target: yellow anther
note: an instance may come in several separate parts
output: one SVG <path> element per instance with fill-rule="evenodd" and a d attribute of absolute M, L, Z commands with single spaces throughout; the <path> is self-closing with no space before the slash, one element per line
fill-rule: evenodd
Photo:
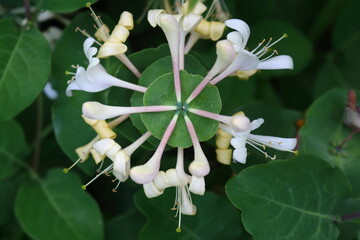
<path fill-rule="evenodd" d="M 297 156 L 299 153 L 298 149 L 297 151 L 296 149 L 293 153 L 295 153 L 293 154 Z"/>
<path fill-rule="evenodd" d="M 284 38 L 287 38 L 288 36 L 287 32 L 286 34 L 285 32 L 283 35 Z"/>
<path fill-rule="evenodd" d="M 176 228 L 176 232 L 179 233 L 181 232 L 181 228 Z"/>
<path fill-rule="evenodd" d="M 63 173 L 67 174 L 69 171 L 69 169 L 68 168 L 64 168 L 63 171 Z"/>
<path fill-rule="evenodd" d="M 87 6 L 89 8 L 91 5 L 90 1 L 89 3 L 88 1 L 86 4 L 86 8 Z"/>
<path fill-rule="evenodd" d="M 82 185 L 81 188 L 84 190 L 86 190 L 86 185 Z"/>

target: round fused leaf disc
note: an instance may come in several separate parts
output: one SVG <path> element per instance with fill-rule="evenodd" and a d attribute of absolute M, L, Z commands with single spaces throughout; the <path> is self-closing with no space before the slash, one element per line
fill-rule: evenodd
<path fill-rule="evenodd" d="M 200 94 L 187 106 L 183 104 L 195 88 L 199 85 L 203 78 L 202 76 L 189 74 L 182 70 L 180 74 L 181 80 L 182 103 L 177 104 L 174 86 L 173 73 L 164 74 L 155 80 L 148 88 L 144 96 L 144 106 L 163 105 L 170 105 L 177 106 L 178 110 L 165 112 L 147 113 L 142 113 L 141 116 L 143 122 L 147 129 L 157 138 L 161 139 L 174 114 L 179 114 L 176 126 L 168 142 L 169 146 L 186 148 L 192 146 L 192 142 L 185 123 L 184 116 L 187 113 L 195 128 L 199 141 L 204 141 L 208 140 L 215 135 L 218 127 L 218 122 L 213 120 L 202 117 L 188 112 L 188 108 L 192 108 L 199 109 L 215 113 L 219 113 L 221 109 L 221 101 L 218 89 L 214 86 L 206 86 Z"/>

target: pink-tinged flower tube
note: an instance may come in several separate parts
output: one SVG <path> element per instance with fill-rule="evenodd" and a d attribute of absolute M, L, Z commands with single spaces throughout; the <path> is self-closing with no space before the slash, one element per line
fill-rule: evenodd
<path fill-rule="evenodd" d="M 130 176 L 133 181 L 139 184 L 145 184 L 150 182 L 154 180 L 159 171 L 161 159 L 165 148 L 168 141 L 176 125 L 178 117 L 178 113 L 177 115 L 176 113 L 170 122 L 165 132 L 157 149 L 152 157 L 143 165 L 138 166 L 134 167 L 130 170 Z"/>
<path fill-rule="evenodd" d="M 116 117 L 122 115 L 135 113 L 154 112 L 158 112 L 171 111 L 176 110 L 176 106 L 161 105 L 153 106 L 130 107 L 126 107 L 112 106 L 105 105 L 98 102 L 85 102 L 82 107 L 82 111 L 84 116 L 88 118 L 95 119 L 103 120 Z"/>

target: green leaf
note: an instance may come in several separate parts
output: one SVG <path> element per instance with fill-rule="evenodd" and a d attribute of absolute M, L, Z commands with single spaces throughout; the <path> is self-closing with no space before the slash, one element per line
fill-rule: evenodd
<path fill-rule="evenodd" d="M 141 116 L 144 123 L 148 130 L 156 137 L 161 139 L 174 114 L 180 114 L 175 128 L 168 142 L 169 146 L 187 148 L 193 145 L 186 126 L 183 115 L 187 114 L 191 120 L 195 128 L 199 141 L 204 141 L 208 140 L 215 135 L 218 127 L 218 122 L 207 118 L 201 117 L 191 113 L 186 110 L 181 110 L 179 106 L 179 109 L 175 111 L 152 113 L 142 113 Z M 144 106 L 163 105 L 168 105 L 177 106 L 177 103 L 174 86 L 173 73 L 168 73 L 156 79 L 148 88 L 144 96 Z M 203 110 L 215 113 L 219 113 L 221 109 L 221 100 L 217 88 L 214 86 L 206 86 L 202 92 L 186 107 Z M 189 74 L 183 70 L 180 74 L 181 82 L 181 94 L 183 104 L 193 91 L 200 83 L 203 79 L 202 76 Z"/>
<path fill-rule="evenodd" d="M 155 62 L 146 68 L 139 80 L 139 84 L 143 86 L 147 86 L 147 87 L 159 77 L 167 73 L 173 72 L 172 65 L 171 56 L 167 56 L 160 59 Z M 196 74 L 203 76 L 208 72 L 197 59 L 190 55 L 185 55 L 185 68 L 189 73 Z M 143 123 L 141 118 L 141 114 L 132 114 L 131 119 L 134 125 L 140 132 L 145 133 L 147 129 Z M 132 106 L 142 106 L 144 105 L 143 101 L 144 93 L 134 92 L 132 96 L 130 101 Z M 154 147 L 158 147 L 159 140 L 154 138 L 149 141 Z"/>
<path fill-rule="evenodd" d="M 85 101 L 92 101 L 102 99 L 102 94 L 89 93 L 82 91 L 74 91 L 72 97 L 65 96 L 65 90 L 67 86 L 67 81 L 71 78 L 65 75 L 66 70 L 71 71 L 71 64 L 78 64 L 86 68 L 89 63 L 83 51 L 83 43 L 85 39 L 80 33 L 74 31 L 76 27 L 84 28 L 91 34 L 94 30 L 93 26 L 94 22 L 88 13 L 78 15 L 64 31 L 62 36 L 58 42 L 54 51 L 53 60 L 53 87 L 59 92 L 59 98 L 53 106 L 52 110 L 54 130 L 56 138 L 61 148 L 72 161 L 79 159 L 75 153 L 75 149 L 86 144 L 92 140 L 96 135 L 92 128 L 85 123 L 81 117 L 82 113 L 81 109 L 82 105 Z M 93 174 L 95 170 L 95 164 L 89 160 L 83 164 L 79 164 L 82 170 L 89 174 Z M 110 22 L 106 16 L 102 15 L 105 22 Z M 64 161 L 64 165 L 70 165 L 70 161 Z"/>
<path fill-rule="evenodd" d="M 106 227 L 106 240 L 132 239 L 139 239 L 139 233 L 141 229 L 145 223 L 145 217 L 136 209 L 132 209 L 132 210 L 109 221 Z"/>
<path fill-rule="evenodd" d="M 87 3 L 88 2 L 93 3 L 97 1 L 98 0 L 37 0 L 38 2 L 38 8 L 42 9 L 43 10 L 47 10 L 55 12 L 64 13 L 72 12 L 84 7 Z"/>
<path fill-rule="evenodd" d="M 38 240 L 42 240 L 54 239 L 52 240 L 73 239 L 94 240 L 103 239 L 103 222 L 99 207 L 93 199 L 85 192 L 81 188 L 81 181 L 77 176 L 70 173 L 66 175 L 59 169 L 51 169 L 48 173 L 45 179 L 24 183 L 20 189 L 15 201 L 15 214 L 23 229 L 28 233 L 30 237 Z"/>
<path fill-rule="evenodd" d="M 20 30 L 16 27 L 15 23 L 8 19 L 2 19 L 0 22 L 0 54 L 1 59 L 0 66 L 0 121 L 8 120 L 14 117 L 32 103 L 45 85 L 50 73 L 50 50 L 47 42 L 39 30 L 33 28 Z"/>
<path fill-rule="evenodd" d="M 175 212 L 170 210 L 173 204 L 175 193 L 174 188 L 165 191 L 163 195 L 152 199 L 147 199 L 143 191 L 138 191 L 134 197 L 135 203 L 142 213 L 146 215 L 149 220 L 142 230 L 140 237 L 141 240 L 152 239 L 193 239 L 205 239 L 209 240 L 216 239 L 239 239 L 241 232 L 241 225 L 238 212 L 234 209 L 225 197 L 219 196 L 209 192 L 202 196 L 192 195 L 193 204 L 197 205 L 197 214 L 193 216 L 182 215 L 181 233 L 175 231 L 178 225 L 178 219 L 174 217 Z"/>
<path fill-rule="evenodd" d="M 348 127 L 343 124 L 343 117 L 347 100 L 347 94 L 345 90 L 339 89 L 334 89 L 315 101 L 312 106 L 308 109 L 306 117 L 305 125 L 301 128 L 300 133 L 301 138 L 300 145 L 300 152 L 313 154 L 323 159 L 332 165 L 341 168 L 349 179 L 353 188 L 353 197 L 360 198 L 360 163 L 359 159 L 360 155 L 360 150 L 359 146 L 360 142 L 360 137 L 358 133 L 347 143 L 340 149 L 339 147 L 340 143 L 350 135 L 351 131 Z"/>
<path fill-rule="evenodd" d="M 318 73 L 315 79 L 314 90 L 314 95 L 318 97 L 322 95 L 329 90 L 333 88 L 338 88 L 342 87 L 345 88 L 346 86 L 345 80 L 341 72 L 337 66 L 331 62 L 326 62 L 322 67 Z"/>
<path fill-rule="evenodd" d="M 0 180 L 8 178 L 12 176 L 18 172 L 23 161 L 22 159 L 29 151 L 23 132 L 20 125 L 13 120 L 6 122 L 2 122 L 0 126 Z"/>
<path fill-rule="evenodd" d="M 281 37 L 285 33 L 289 36 L 278 43 L 271 48 L 276 49 L 279 55 L 288 55 L 292 57 L 294 61 L 294 70 L 266 70 L 262 71 L 262 76 L 266 77 L 269 76 L 279 76 L 290 75 L 301 72 L 310 62 L 310 61 L 313 56 L 313 47 L 311 42 L 305 35 L 292 25 L 287 22 L 272 20 L 268 20 L 257 23 L 251 29 L 252 34 L 249 39 L 250 43 L 247 45 L 251 48 L 248 49 L 254 49 L 263 39 L 267 40 L 272 37 L 275 40 Z"/>
<path fill-rule="evenodd" d="M 334 206 L 350 195 L 351 191 L 350 185 L 341 171 L 337 168 L 333 168 L 317 157 L 309 155 L 303 155 L 290 160 L 276 160 L 265 165 L 259 165 L 245 169 L 227 183 L 226 188 L 226 192 L 233 204 L 242 211 L 242 218 L 245 229 L 252 234 L 255 240 L 271 239 L 294 240 L 314 239 L 319 240 L 336 240 L 339 233 L 336 227 L 331 223 L 337 219 L 333 214 Z"/>
<path fill-rule="evenodd" d="M 333 30 L 333 45 L 336 50 L 340 50 L 346 48 L 354 43 L 358 43 L 360 39 L 360 17 L 358 13 L 360 10 L 360 1 L 353 1 L 342 13 L 337 20 Z"/>

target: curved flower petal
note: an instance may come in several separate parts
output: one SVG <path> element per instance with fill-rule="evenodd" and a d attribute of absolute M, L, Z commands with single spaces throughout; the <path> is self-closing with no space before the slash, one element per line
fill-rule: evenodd
<path fill-rule="evenodd" d="M 247 150 L 244 146 L 244 148 L 236 148 L 233 152 L 233 156 L 234 160 L 237 160 L 235 161 L 245 164 L 246 162 L 247 154 Z"/>
<path fill-rule="evenodd" d="M 182 27 L 185 32 L 189 32 L 193 30 L 193 29 L 199 25 L 202 19 L 203 18 L 199 15 L 192 13 L 189 14 L 184 16 L 182 20 Z"/>
<path fill-rule="evenodd" d="M 235 30 L 239 32 L 242 36 L 244 40 L 243 43 L 243 44 L 244 49 L 247 42 L 250 35 L 250 29 L 247 23 L 239 19 L 230 19 L 225 21 L 226 26 Z"/>
<path fill-rule="evenodd" d="M 284 138 L 269 136 L 257 135 L 251 134 L 247 137 L 250 139 L 270 147 L 277 150 L 284 151 L 291 151 L 295 148 L 297 143 L 297 139 L 295 138 Z"/>
<path fill-rule="evenodd" d="M 264 119 L 260 118 L 259 119 L 253 120 L 250 124 L 250 130 L 252 131 L 258 128 L 264 123 Z"/>
<path fill-rule="evenodd" d="M 147 19 L 151 26 L 155 28 L 158 24 L 158 19 L 160 15 L 161 14 L 165 13 L 165 10 L 161 9 L 155 9 L 153 10 L 149 10 L 148 12 Z"/>
<path fill-rule="evenodd" d="M 257 68 L 258 69 L 264 69 L 262 70 L 269 69 L 293 69 L 294 65 L 293 63 L 293 59 L 290 56 L 286 55 L 279 55 L 281 56 L 276 56 L 269 59 L 265 61 L 260 62 Z"/>

